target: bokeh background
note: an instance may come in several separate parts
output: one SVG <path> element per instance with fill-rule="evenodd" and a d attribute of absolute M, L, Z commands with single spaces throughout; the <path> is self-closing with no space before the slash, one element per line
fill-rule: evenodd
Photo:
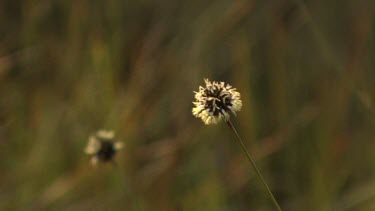
<path fill-rule="evenodd" d="M 102 210 L 211 211 L 274 210 L 270 200 L 256 177 L 230 130 L 223 124 L 208 127 L 191 115 L 193 93 L 205 78 L 229 82 L 241 92 L 244 105 L 243 109 L 233 121 L 256 160 L 257 164 L 284 210 L 339 211 L 375 211 L 375 4 L 373 0 L 206 0 L 173 1 L 169 0 L 108 1 L 92 0 L 21 0 L 0 0 L 0 210 Z M 88 137 L 99 129 L 113 129 L 118 139 L 127 145 L 116 157 L 117 167 L 109 164 L 92 168 L 83 152 Z"/>

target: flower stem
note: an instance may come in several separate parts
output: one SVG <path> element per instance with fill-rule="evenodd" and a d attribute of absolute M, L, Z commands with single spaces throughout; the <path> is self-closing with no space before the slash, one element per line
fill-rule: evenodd
<path fill-rule="evenodd" d="M 139 200 L 137 196 L 138 195 L 134 193 L 134 191 L 129 183 L 125 174 L 123 170 L 124 169 L 120 167 L 117 162 L 113 160 L 112 163 L 113 167 L 118 171 L 119 171 L 120 175 L 123 179 L 124 185 L 125 190 L 124 190 L 127 197 L 133 204 L 133 208 L 136 207 L 136 210 L 141 210 L 143 211 L 144 209 L 141 205 Z"/>
<path fill-rule="evenodd" d="M 259 180 L 261 180 L 262 183 L 266 189 L 268 193 L 268 194 L 272 201 L 274 205 L 277 209 L 278 211 L 282 211 L 281 207 L 279 205 L 270 189 L 262 176 L 255 163 L 245 146 L 243 142 L 241 137 L 240 137 L 231 120 L 227 120 L 227 124 L 229 127 L 235 134 L 240 144 L 248 159 L 251 164 L 257 175 Z"/>

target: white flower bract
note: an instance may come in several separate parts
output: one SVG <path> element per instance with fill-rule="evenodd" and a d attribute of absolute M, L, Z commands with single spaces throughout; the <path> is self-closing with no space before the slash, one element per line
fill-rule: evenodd
<path fill-rule="evenodd" d="M 196 106 L 192 110 L 193 115 L 198 118 L 201 118 L 204 123 L 208 125 L 211 124 L 216 124 L 223 120 L 227 121 L 230 117 L 230 113 L 236 116 L 236 112 L 241 110 L 242 106 L 242 102 L 240 98 L 240 93 L 236 91 L 236 88 L 234 88 L 230 85 L 223 82 L 212 82 L 205 78 L 205 87 L 200 86 L 198 92 L 195 92 L 195 102 L 192 103 Z"/>

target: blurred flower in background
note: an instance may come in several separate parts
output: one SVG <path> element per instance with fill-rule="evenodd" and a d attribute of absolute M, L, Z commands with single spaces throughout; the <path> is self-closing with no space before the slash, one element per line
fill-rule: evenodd
<path fill-rule="evenodd" d="M 124 147 L 122 142 L 114 142 L 113 140 L 115 135 L 114 132 L 115 131 L 99 130 L 96 134 L 89 137 L 88 143 L 85 149 L 85 153 L 92 156 L 91 160 L 91 164 L 95 166 L 99 161 L 106 162 L 113 161 L 113 159 L 117 151 Z"/>

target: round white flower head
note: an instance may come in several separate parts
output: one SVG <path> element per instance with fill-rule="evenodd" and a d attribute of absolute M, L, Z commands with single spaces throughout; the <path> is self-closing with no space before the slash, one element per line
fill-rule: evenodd
<path fill-rule="evenodd" d="M 114 137 L 114 131 L 99 130 L 96 134 L 89 137 L 88 143 L 85 149 L 84 150 L 85 153 L 92 156 L 91 161 L 92 164 L 95 165 L 100 161 L 106 162 L 112 160 L 118 150 L 119 150 L 123 147 L 123 143 L 121 142 L 115 142 L 113 141 Z"/>
<path fill-rule="evenodd" d="M 199 92 L 195 92 L 195 102 L 192 103 L 196 106 L 192 110 L 193 115 L 198 118 L 201 118 L 204 123 L 208 125 L 211 124 L 216 124 L 223 119 L 226 121 L 229 120 L 230 116 L 229 111 L 236 116 L 236 112 L 241 110 L 242 106 L 242 102 L 240 98 L 240 93 L 236 91 L 236 88 L 234 88 L 230 85 L 223 82 L 212 82 L 205 78 L 206 87 L 199 86 Z"/>

